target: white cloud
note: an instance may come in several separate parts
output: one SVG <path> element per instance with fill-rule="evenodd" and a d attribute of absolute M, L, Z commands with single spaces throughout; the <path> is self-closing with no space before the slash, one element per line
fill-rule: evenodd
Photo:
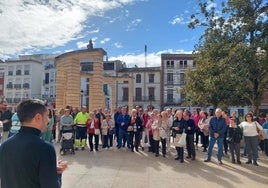
<path fill-rule="evenodd" d="M 140 19 L 134 19 L 136 20 L 132 20 L 128 25 L 126 31 L 131 31 L 136 29 L 136 28 L 142 20 Z"/>
<path fill-rule="evenodd" d="M 84 28 L 83 23 L 91 16 L 100 15 L 106 11 L 121 7 L 126 4 L 133 3 L 133 0 L 113 0 L 109 1 L 105 0 L 78 0 L 58 1 L 32 0 L 1 0 L 0 7 L 0 22 L 1 26 L 0 39 L 0 51 L 3 55 L 13 54 L 17 54 L 27 50 L 34 51 L 38 48 L 52 48 L 64 45 L 70 41 L 81 38 L 82 32 Z M 99 32 L 98 28 L 90 32 Z"/>
<path fill-rule="evenodd" d="M 110 57 L 109 60 L 120 60 L 126 63 L 127 65 L 127 67 L 133 67 L 136 65 L 139 67 L 145 67 L 145 54 L 143 53 L 139 53 L 141 54 L 132 54 L 120 55 L 116 57 Z M 181 50 L 177 50 L 167 49 L 169 50 L 165 50 L 153 53 L 148 53 L 146 58 L 147 66 L 148 67 L 153 67 L 160 66 L 161 64 L 161 54 L 165 53 L 176 54 L 180 53 L 183 54 L 191 54 L 192 52 L 193 51 L 186 52 L 188 51 Z"/>
<path fill-rule="evenodd" d="M 115 45 L 114 46 L 117 48 L 122 48 L 123 47 L 121 43 L 117 42 L 113 44 Z"/>
<path fill-rule="evenodd" d="M 190 21 L 186 21 L 184 17 L 182 16 L 176 16 L 170 21 L 168 22 L 173 25 L 178 24 L 186 24 Z M 188 18 L 187 18 L 188 20 L 190 19 Z"/>
<path fill-rule="evenodd" d="M 110 38 L 105 38 L 99 42 L 101 43 L 99 44 L 105 44 L 105 43 L 110 41 Z"/>
<path fill-rule="evenodd" d="M 87 42 L 80 42 L 82 41 L 78 42 L 77 41 L 76 45 L 78 48 L 79 49 L 85 49 L 89 43 Z"/>

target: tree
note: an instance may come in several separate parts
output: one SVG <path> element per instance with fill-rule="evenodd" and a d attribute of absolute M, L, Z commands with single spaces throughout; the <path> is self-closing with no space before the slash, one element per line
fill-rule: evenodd
<path fill-rule="evenodd" d="M 258 113 L 258 108 L 261 102 L 267 77 L 268 65 L 267 52 L 268 14 L 267 16 L 268 4 L 264 4 L 262 0 L 235 0 L 223 1 L 220 8 L 216 10 L 215 5 L 213 0 L 207 1 L 199 0 L 200 12 L 192 15 L 192 21 L 188 26 L 193 29 L 198 26 L 206 27 L 204 34 L 200 38 L 199 43 L 196 45 L 194 53 L 196 57 L 197 66 L 197 70 L 189 70 L 186 74 L 187 81 L 182 93 L 186 94 L 192 103 L 199 105 L 212 105 L 215 107 L 220 106 L 238 106 L 251 105 L 256 113 Z"/>

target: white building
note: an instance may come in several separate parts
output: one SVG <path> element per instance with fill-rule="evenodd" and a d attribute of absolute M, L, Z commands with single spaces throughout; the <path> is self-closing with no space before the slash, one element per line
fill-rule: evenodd
<path fill-rule="evenodd" d="M 161 93 L 162 98 L 161 102 L 162 108 L 178 108 L 178 106 L 181 106 L 184 101 L 184 97 L 181 93 L 180 95 L 179 90 L 185 85 L 184 78 L 185 73 L 187 69 L 192 69 L 196 67 L 196 63 L 193 60 L 193 55 L 191 54 L 162 54 L 161 57 L 161 66 L 162 94 Z"/>
<path fill-rule="evenodd" d="M 4 91 L 4 95 L 7 101 L 14 107 L 17 103 L 26 98 L 41 98 L 41 81 L 42 79 L 40 75 L 42 75 L 42 63 L 36 60 L 24 60 L 18 59 L 20 60 L 7 60 L 4 64 L 5 68 Z"/>
<path fill-rule="evenodd" d="M 195 69 L 197 65 L 192 54 L 161 54 L 161 81 L 162 79 L 161 86 L 161 106 L 164 110 L 165 108 L 182 109 L 188 109 L 192 112 L 196 108 L 201 108 L 199 107 L 187 106 L 183 106 L 185 98 L 184 94 L 179 93 L 179 90 L 184 87 L 185 83 L 184 76 L 187 69 Z M 229 113 L 235 111 L 238 115 L 244 114 L 248 112 L 248 107 L 229 107 Z M 207 110 L 214 111 L 213 107 L 208 107 Z"/>
<path fill-rule="evenodd" d="M 19 59 L 23 60 L 32 59 L 39 61 L 42 63 L 42 73 L 38 76 L 41 76 L 42 79 L 41 84 L 41 99 L 48 101 L 48 102 L 53 104 L 55 102 L 56 92 L 55 86 L 56 84 L 56 79 L 55 81 L 56 75 L 56 71 L 54 62 L 55 58 L 60 54 L 37 54 L 33 55 L 23 55 L 19 56 Z"/>

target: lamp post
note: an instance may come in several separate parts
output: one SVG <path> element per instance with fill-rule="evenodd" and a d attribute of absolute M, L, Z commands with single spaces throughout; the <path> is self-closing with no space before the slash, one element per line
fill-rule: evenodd
<path fill-rule="evenodd" d="M 80 91 L 81 99 L 81 106 L 83 106 L 83 95 L 84 91 L 82 90 Z"/>

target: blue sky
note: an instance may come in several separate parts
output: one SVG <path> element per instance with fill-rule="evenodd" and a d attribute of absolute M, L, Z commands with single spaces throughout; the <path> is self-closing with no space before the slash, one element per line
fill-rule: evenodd
<path fill-rule="evenodd" d="M 198 28 L 194 30 L 189 29 L 187 25 L 190 20 L 190 15 L 198 11 L 197 0 L 89 0 L 67 0 L 63 1 L 55 0 L 1 0 L 0 5 L 0 23 L 1 27 L 0 38 L 0 59 L 4 60 L 8 58 L 16 58 L 20 55 L 27 54 L 57 53 L 59 54 L 74 50 L 85 49 L 89 39 L 93 40 L 94 47 L 98 48 L 102 48 L 107 51 L 109 60 L 122 60 L 130 67 L 137 65 L 141 67 L 145 65 L 144 48 L 147 44 L 147 66 L 160 66 L 160 61 L 161 53 L 190 53 L 194 50 L 194 46 L 203 32 L 203 28 Z"/>

